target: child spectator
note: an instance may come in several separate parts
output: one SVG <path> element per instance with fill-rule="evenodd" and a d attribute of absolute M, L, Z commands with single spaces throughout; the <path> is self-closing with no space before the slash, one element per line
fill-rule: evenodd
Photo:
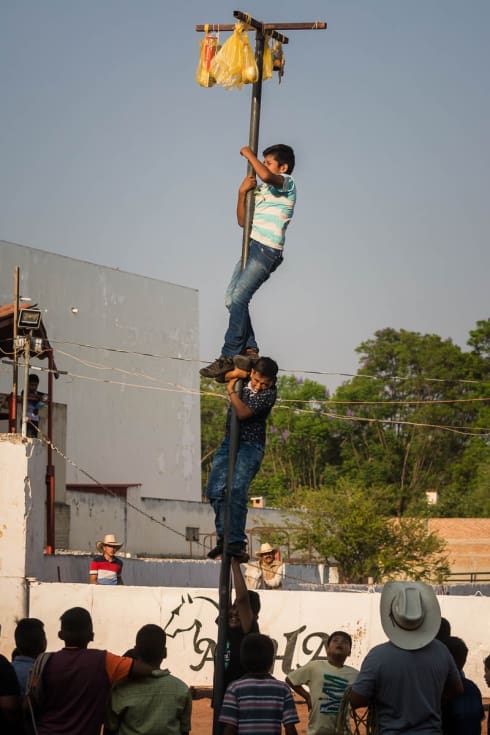
<path fill-rule="evenodd" d="M 484 717 L 484 713 L 481 692 L 475 683 L 464 676 L 463 669 L 467 658 L 468 648 L 461 638 L 451 636 L 444 641 L 454 659 L 461 676 L 464 689 L 463 693 L 443 703 L 442 717 L 443 735 L 481 735 L 481 722 Z"/>
<path fill-rule="evenodd" d="M 260 598 L 257 592 L 247 590 L 238 559 L 231 558 L 231 567 L 235 588 L 235 599 L 228 611 L 228 619 L 224 658 L 224 689 L 233 681 L 239 678 L 245 673 L 240 656 L 241 645 L 244 639 L 249 633 L 259 633 L 258 618 L 260 607 Z"/>
<path fill-rule="evenodd" d="M 218 378 L 233 368 L 233 356 L 243 354 L 254 358 L 258 357 L 258 348 L 249 312 L 249 304 L 253 295 L 278 267 L 282 263 L 286 229 L 293 215 L 296 199 L 296 186 L 291 176 L 295 163 L 294 151 L 289 145 L 277 144 L 263 150 L 264 162 L 259 161 L 249 146 L 242 147 L 240 153 L 250 162 L 255 174 L 246 176 L 239 188 L 237 207 L 237 219 L 240 227 L 244 227 L 247 192 L 257 188 L 256 175 L 264 182 L 256 189 L 249 255 L 243 270 L 241 260 L 237 263 L 226 293 L 225 304 L 229 312 L 229 323 L 220 357 L 199 371 L 203 377 Z"/>
<path fill-rule="evenodd" d="M 29 673 L 35 660 L 40 654 L 46 650 L 47 642 L 43 622 L 36 618 L 23 618 L 17 624 L 14 634 L 16 646 L 13 656 L 12 664 L 19 682 L 22 696 L 25 694 L 27 679 Z"/>
<path fill-rule="evenodd" d="M 282 724 L 287 735 L 296 735 L 297 731 L 295 725 L 299 720 L 291 693 L 287 685 L 270 675 L 274 659 L 274 645 L 270 637 L 257 633 L 252 633 L 243 640 L 241 648 L 241 662 L 247 673 L 229 686 L 225 694 L 219 720 L 220 724 L 224 725 L 224 735 L 256 735 L 261 732 L 270 735 L 281 735 Z"/>
<path fill-rule="evenodd" d="M 355 668 L 344 665 L 346 659 L 351 653 L 352 641 L 351 636 L 343 631 L 335 631 L 328 636 L 327 643 L 327 660 L 312 660 L 304 666 L 292 671 L 286 679 L 286 683 L 301 697 L 306 701 L 309 713 L 308 735 L 335 735 L 337 717 L 344 692 L 356 679 L 358 672 Z M 303 685 L 307 685 L 309 691 L 305 690 Z"/>
<path fill-rule="evenodd" d="M 42 672 L 42 701 L 35 716 L 38 735 L 99 735 L 112 685 L 127 677 L 150 676 L 153 668 L 142 661 L 121 657 L 104 650 L 88 649 L 88 645 L 94 636 L 91 616 L 88 611 L 80 607 L 68 609 L 61 617 L 61 629 L 58 635 L 66 646 L 61 650 L 50 654 Z"/>
<path fill-rule="evenodd" d="M 230 502 L 230 523 L 228 543 L 228 552 L 243 561 L 248 561 L 245 557 L 246 539 L 245 530 L 247 514 L 248 488 L 260 467 L 264 455 L 266 436 L 266 420 L 276 400 L 276 392 L 275 383 L 278 370 L 277 362 L 267 357 L 260 357 L 251 370 L 249 383 L 243 388 L 241 399 L 235 391 L 237 378 L 233 377 L 227 384 L 227 391 L 231 405 L 228 411 L 225 438 L 215 454 L 208 481 L 206 495 L 214 509 L 217 544 L 208 554 L 208 558 L 215 559 L 223 554 L 224 542 L 224 522 L 225 496 L 227 486 L 230 444 L 229 437 L 231 418 L 233 407 L 239 422 L 239 441 L 234 470 Z"/>
<path fill-rule="evenodd" d="M 106 721 L 105 733 L 113 732 L 119 735 L 132 735 L 136 733 L 155 735 L 187 735 L 191 728 L 191 718 L 192 700 L 190 690 L 184 682 L 170 674 L 169 670 L 160 668 L 161 661 L 166 658 L 166 634 L 160 626 L 149 624 L 142 627 L 137 633 L 134 651 L 136 659 L 152 667 L 152 676 L 136 681 L 124 681 L 113 688 Z"/>

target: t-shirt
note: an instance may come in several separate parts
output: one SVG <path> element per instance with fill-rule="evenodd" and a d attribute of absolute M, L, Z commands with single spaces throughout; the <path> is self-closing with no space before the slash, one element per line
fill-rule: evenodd
<path fill-rule="evenodd" d="M 18 655 L 12 660 L 12 665 L 15 671 L 20 687 L 22 696 L 25 693 L 28 675 L 34 663 L 35 659 L 31 657 L 23 655 Z"/>
<path fill-rule="evenodd" d="M 389 642 L 374 647 L 367 655 L 362 664 L 360 672 L 353 686 L 353 691 L 377 704 L 381 735 L 395 735 L 406 732 L 423 735 L 441 735 L 441 697 L 446 684 L 453 685 L 460 681 L 460 675 L 448 648 L 438 640 L 434 640 L 425 647 L 412 651 L 406 651 Z"/>
<path fill-rule="evenodd" d="M 226 691 L 219 718 L 219 722 L 224 725 L 229 724 L 238 728 L 238 735 L 281 735 L 282 725 L 294 724 L 300 722 L 289 687 L 283 682 L 277 680 L 269 674 L 261 675 L 247 674 L 231 684 Z"/>
<path fill-rule="evenodd" d="M 19 697 L 19 707 L 20 705 L 20 690 L 16 675 L 13 667 L 6 657 L 0 654 L 0 697 Z M 0 709 L 0 732 L 3 735 L 14 735 L 14 733 L 18 733 L 18 729 L 14 727 Z"/>
<path fill-rule="evenodd" d="M 253 411 L 253 416 L 248 419 L 239 422 L 240 436 L 240 443 L 243 442 L 260 446 L 265 446 L 266 436 L 266 420 L 277 398 L 277 392 L 275 386 L 261 391 L 253 391 L 249 382 L 243 389 L 241 399 L 243 403 Z M 229 436 L 230 426 L 232 411 L 231 406 L 227 413 L 226 435 Z"/>
<path fill-rule="evenodd" d="M 110 691 L 112 685 L 129 675 L 134 662 L 132 658 L 121 657 L 103 650 L 74 648 L 67 647 L 50 655 L 42 674 L 43 695 L 41 708 L 36 720 L 39 735 L 99 735 Z"/>
<path fill-rule="evenodd" d="M 107 561 L 103 555 L 98 555 L 92 560 L 90 566 L 90 575 L 96 575 L 98 584 L 117 585 L 118 583 L 118 578 L 121 578 L 123 564 L 122 560 L 117 557 L 113 557 L 112 561 Z"/>
<path fill-rule="evenodd" d="M 348 666 L 337 667 L 324 660 L 314 660 L 288 674 L 288 678 L 294 686 L 307 685 L 311 696 L 312 708 L 309 716 L 308 735 L 335 735 L 335 724 L 341 701 L 346 688 L 354 682 L 359 672 L 355 668 Z"/>
<path fill-rule="evenodd" d="M 179 735 L 190 731 L 192 702 L 190 690 L 186 684 L 166 670 L 154 670 L 151 677 L 145 677 L 141 679 L 124 681 L 113 688 L 106 722 L 110 729 L 116 731 L 121 735 Z"/>
<path fill-rule="evenodd" d="M 251 238 L 267 246 L 277 249 L 282 250 L 284 246 L 286 229 L 293 215 L 296 199 L 296 188 L 293 178 L 286 174 L 281 174 L 283 178 L 283 184 L 281 188 L 277 188 L 269 184 L 261 183 L 255 191 L 255 202 Z"/>
<path fill-rule="evenodd" d="M 484 713 L 481 693 L 477 685 L 472 681 L 466 678 L 462 672 L 462 680 L 464 689 L 463 693 L 450 699 L 443 707 L 443 731 L 444 735 L 480 735 L 481 731 L 481 723 L 484 718 Z"/>

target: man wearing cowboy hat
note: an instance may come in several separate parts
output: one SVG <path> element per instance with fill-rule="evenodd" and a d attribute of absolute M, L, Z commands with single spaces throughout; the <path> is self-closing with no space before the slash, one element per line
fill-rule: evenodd
<path fill-rule="evenodd" d="M 246 584 L 248 589 L 269 589 L 279 588 L 282 584 L 284 573 L 284 565 L 275 556 L 278 548 L 267 543 L 263 543 L 256 555 L 258 558 L 258 563 L 247 564 L 245 571 Z"/>
<path fill-rule="evenodd" d="M 116 541 L 115 534 L 106 534 L 103 541 L 98 541 L 95 546 L 101 554 L 93 559 L 90 565 L 89 576 L 90 584 L 119 585 L 123 585 L 122 576 L 122 570 L 123 564 L 122 560 L 115 556 L 116 551 L 120 549 L 123 544 Z"/>
<path fill-rule="evenodd" d="M 374 702 L 378 709 L 380 735 L 411 734 L 438 735 L 442 732 L 441 717 L 441 697 L 449 698 L 463 692 L 461 678 L 453 659 L 446 646 L 435 638 L 440 626 L 441 616 L 438 600 L 431 586 L 418 582 L 390 582 L 385 585 L 381 596 L 380 613 L 383 630 L 390 640 L 371 649 L 364 660 L 358 677 L 353 685 L 350 701 L 353 708 L 364 707 Z"/>

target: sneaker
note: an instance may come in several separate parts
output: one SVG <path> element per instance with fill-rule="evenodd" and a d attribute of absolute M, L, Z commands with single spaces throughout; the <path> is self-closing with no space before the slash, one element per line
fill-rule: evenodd
<path fill-rule="evenodd" d="M 229 357 L 221 356 L 213 362 L 199 371 L 201 376 L 208 378 L 215 378 L 225 374 L 229 371 L 234 369 L 234 365 L 233 360 Z"/>
<path fill-rule="evenodd" d="M 214 560 L 223 555 L 223 540 L 218 538 L 216 546 L 209 551 L 207 555 L 207 558 Z"/>
<path fill-rule="evenodd" d="M 245 563 L 249 561 L 249 556 L 245 549 L 246 545 L 244 543 L 236 542 L 234 543 L 229 543 L 227 546 L 226 553 L 231 556 L 237 558 L 241 563 Z"/>
<path fill-rule="evenodd" d="M 235 355 L 233 358 L 234 365 L 238 368 L 244 370 L 248 372 L 254 367 L 260 356 L 257 352 L 252 351 L 248 352 L 248 350 L 245 354 Z"/>

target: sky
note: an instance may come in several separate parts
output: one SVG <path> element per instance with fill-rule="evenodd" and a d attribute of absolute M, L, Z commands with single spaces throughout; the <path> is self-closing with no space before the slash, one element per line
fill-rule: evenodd
<path fill-rule="evenodd" d="M 356 347 L 384 327 L 439 334 L 463 347 L 477 320 L 488 318 L 490 149 L 489 43 L 490 7 L 488 0 L 280 0 L 247 0 L 246 6 L 221 0 L 172 2 L 159 0 L 4 0 L 0 5 L 0 239 L 184 285 L 199 290 L 200 356 L 204 362 L 219 355 L 227 322 L 223 293 L 241 252 L 241 231 L 235 217 L 237 189 L 247 167 L 238 150 L 248 143 L 251 90 L 201 89 L 195 79 L 201 34 L 195 32 L 196 23 L 233 23 L 233 9 L 241 10 L 265 22 L 327 22 L 327 30 L 289 31 L 284 78 L 279 86 L 276 76 L 263 84 L 259 149 L 280 141 L 292 145 L 296 153 L 297 208 L 287 235 L 284 263 L 255 296 L 250 310 L 262 354 L 272 355 L 287 372 L 313 371 L 312 377 L 333 389 L 359 368 Z"/>

